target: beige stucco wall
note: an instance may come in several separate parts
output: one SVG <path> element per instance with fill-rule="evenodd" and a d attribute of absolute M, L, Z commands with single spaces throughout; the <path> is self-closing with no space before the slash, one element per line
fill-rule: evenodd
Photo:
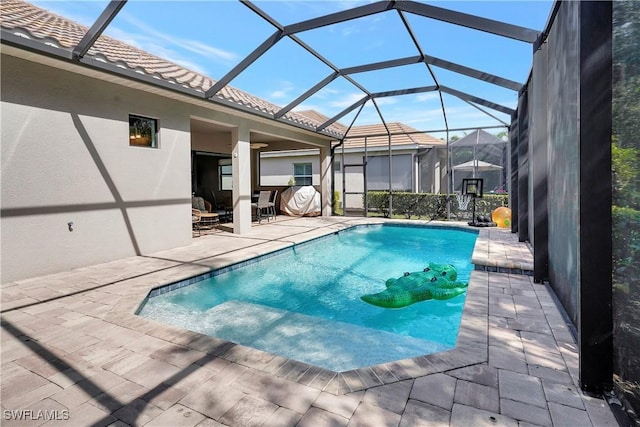
<path fill-rule="evenodd" d="M 191 146 L 192 150 L 223 154 L 231 154 L 231 133 L 224 133 L 220 132 L 214 133 L 191 132 Z"/>
<path fill-rule="evenodd" d="M 312 167 L 312 185 L 316 186 L 320 184 L 320 163 L 319 152 L 314 155 L 278 157 L 263 157 L 260 161 L 260 186 L 285 186 L 289 185 L 289 181 L 293 176 L 294 168 L 294 164 L 299 163 L 311 163 Z"/>
<path fill-rule="evenodd" d="M 183 100 L 184 96 L 154 89 L 158 94 L 122 86 L 120 79 L 112 76 L 97 79 L 45 65 L 7 55 L 3 46 L 1 77 L 1 249 L 0 280 L 5 282 L 185 245 L 191 243 L 190 209 L 191 205 L 190 122 L 192 118 L 201 118 L 248 130 L 257 130 L 322 145 L 330 142 L 306 132 L 252 120 L 247 114 L 209 108 L 201 101 Z M 129 147 L 128 117 L 130 113 L 158 119 L 160 130 L 159 149 Z M 195 135 L 195 149 L 217 151 L 231 139 Z M 242 154 L 236 161 L 249 166 L 249 155 Z M 250 217 L 249 203 L 242 212 Z M 73 231 L 69 231 L 68 222 L 73 222 Z"/>
<path fill-rule="evenodd" d="M 189 110 L 178 102 L 3 55 L 1 79 L 2 85 L 2 151 L 1 214 L 2 282 L 48 273 L 188 244 L 191 238 L 190 222 L 181 219 L 189 217 L 190 160 Z M 129 147 L 129 112 L 158 119 L 160 128 L 159 149 Z M 68 222 L 73 222 L 73 231 L 69 231 Z"/>

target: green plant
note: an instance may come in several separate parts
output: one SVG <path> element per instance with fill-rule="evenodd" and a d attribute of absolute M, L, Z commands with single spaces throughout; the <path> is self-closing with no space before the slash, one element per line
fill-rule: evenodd
<path fill-rule="evenodd" d="M 340 201 L 340 192 L 338 191 L 334 191 L 333 204 L 333 209 L 336 214 L 341 215 L 342 213 L 342 209 Z"/>
<path fill-rule="evenodd" d="M 447 219 L 447 202 L 451 200 L 450 207 L 451 215 L 456 219 L 460 219 L 471 212 L 471 203 L 466 210 L 461 210 L 455 195 L 423 193 L 392 192 L 392 199 L 393 215 L 389 214 L 389 193 L 385 191 L 369 191 L 367 195 L 369 212 L 387 217 L 399 215 L 407 219 L 413 218 L 434 220 L 438 219 L 442 220 Z M 490 194 L 476 200 L 476 215 L 490 215 L 493 210 L 502 206 L 508 206 L 508 194 Z"/>
<path fill-rule="evenodd" d="M 640 211 L 629 208 L 612 206 L 612 217 L 613 261 L 614 283 L 619 283 L 628 280 L 634 280 L 640 287 Z"/>
<path fill-rule="evenodd" d="M 640 176 L 640 149 L 633 147 L 624 148 L 619 146 L 617 140 L 614 136 L 614 141 L 612 145 L 613 192 L 614 200 L 614 204 L 619 206 L 636 208 L 640 208 Z"/>

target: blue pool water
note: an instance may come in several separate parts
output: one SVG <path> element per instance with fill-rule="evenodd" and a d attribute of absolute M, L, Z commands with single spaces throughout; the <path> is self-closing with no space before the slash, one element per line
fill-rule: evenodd
<path fill-rule="evenodd" d="M 363 302 L 359 296 L 384 290 L 386 279 L 400 277 L 405 272 L 421 271 L 429 262 L 453 264 L 458 272 L 458 281 L 467 282 L 472 268 L 471 257 L 477 234 L 472 231 L 439 227 L 378 225 L 354 227 L 330 236 L 284 250 L 275 254 L 184 287 L 147 298 L 139 314 L 143 316 L 335 371 L 342 371 L 447 350 L 455 346 L 465 298 L 465 294 L 443 301 L 428 300 L 395 310 L 381 308 Z"/>

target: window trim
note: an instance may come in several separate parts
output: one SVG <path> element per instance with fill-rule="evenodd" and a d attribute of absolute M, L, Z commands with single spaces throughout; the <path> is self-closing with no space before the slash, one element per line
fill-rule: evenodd
<path fill-rule="evenodd" d="M 231 158 L 225 159 L 227 158 L 220 158 L 218 161 L 218 191 L 233 191 L 233 173 L 232 162 Z M 231 177 L 231 188 L 223 188 L 223 177 Z M 226 174 L 222 172 L 222 168 L 226 166 L 230 167 L 231 169 L 230 173 Z M 226 163 L 228 159 L 228 164 Z"/>
<path fill-rule="evenodd" d="M 303 163 L 293 163 L 293 177 L 297 185 L 313 185 L 313 162 L 305 162 Z M 309 174 L 296 174 L 296 166 L 302 166 L 306 168 L 308 165 L 309 169 Z M 309 180 L 309 184 L 300 184 L 299 179 Z"/>
<path fill-rule="evenodd" d="M 159 119 L 138 114 L 130 113 L 128 114 L 129 122 L 129 146 L 132 147 L 160 149 L 160 126 Z M 153 124 L 150 134 L 150 144 L 140 143 L 132 143 L 132 142 L 143 137 L 144 126 L 139 131 L 135 131 L 139 128 L 131 122 L 134 120 L 151 121 Z"/>

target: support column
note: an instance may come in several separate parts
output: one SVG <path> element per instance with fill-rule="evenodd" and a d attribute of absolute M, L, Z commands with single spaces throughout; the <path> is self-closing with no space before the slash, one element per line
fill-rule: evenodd
<path fill-rule="evenodd" d="M 327 143 L 327 145 L 320 148 L 319 158 L 320 170 L 320 182 L 321 204 L 321 216 L 332 216 L 332 203 L 333 199 L 332 188 L 332 181 L 333 179 L 331 163 L 332 159 L 331 156 L 330 143 Z"/>
<path fill-rule="evenodd" d="M 611 237 L 612 219 L 611 141 L 612 127 L 612 2 L 579 2 L 580 84 L 579 94 L 580 176 L 579 200 L 580 212 L 579 272 L 580 276 L 579 301 L 579 376 L 583 390 L 597 392 L 611 388 L 613 381 L 612 258 L 612 241 Z"/>
<path fill-rule="evenodd" d="M 518 225 L 517 225 L 519 241 L 524 242 L 529 240 L 529 220 L 528 216 L 529 206 L 528 194 L 529 182 L 529 161 L 528 157 L 529 145 L 529 96 L 528 89 L 525 88 L 519 99 L 518 106 L 518 165 L 518 178 L 517 187 L 513 190 L 518 192 L 518 211 L 517 215 L 518 219 Z"/>
<path fill-rule="evenodd" d="M 518 178 L 518 140 L 519 136 L 518 125 L 518 110 L 512 116 L 510 129 L 509 130 L 509 138 L 510 142 L 509 147 L 510 171 L 509 181 L 508 185 L 509 205 L 511 209 L 511 233 L 518 233 L 519 216 L 518 215 Z"/>
<path fill-rule="evenodd" d="M 531 99 L 532 107 L 530 113 L 531 124 L 530 129 L 530 144 L 529 148 L 530 168 L 530 214 L 531 231 L 529 235 L 533 247 L 534 263 L 534 281 L 538 283 L 548 280 L 548 189 L 548 119 L 549 110 L 548 103 L 548 88 L 547 84 L 548 72 L 548 44 L 544 42 L 534 54 L 532 78 L 532 84 L 535 94 Z"/>
<path fill-rule="evenodd" d="M 250 129 L 245 126 L 241 126 L 232 130 L 232 163 L 233 185 L 232 197 L 233 209 L 233 233 L 240 234 L 248 233 L 251 229 L 251 161 L 250 138 Z"/>

